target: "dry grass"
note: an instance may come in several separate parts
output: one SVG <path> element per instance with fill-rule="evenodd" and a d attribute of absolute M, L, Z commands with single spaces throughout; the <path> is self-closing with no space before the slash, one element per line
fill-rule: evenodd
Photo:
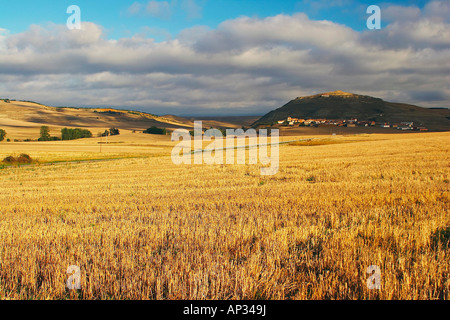
<path fill-rule="evenodd" d="M 259 166 L 237 165 L 173 165 L 169 156 L 84 163 L 63 163 L 50 166 L 12 167 L 0 170 L 0 294 L 2 298 L 21 299 L 260 299 L 449 299 L 450 258 L 445 230 L 450 226 L 449 203 L 449 133 L 383 136 L 374 138 L 360 137 L 366 141 L 310 147 L 284 145 L 280 146 L 280 170 L 276 176 L 259 176 Z M 65 287 L 68 265 L 80 266 L 82 291 L 72 295 Z M 368 290 L 366 268 L 377 264 L 381 269 L 381 290 Z M 11 153 L 6 144 L 2 144 L 2 153 Z"/>
<path fill-rule="evenodd" d="M 165 136 L 152 135 L 137 133 L 126 132 L 116 136 L 112 136 L 108 138 L 108 144 L 106 144 L 106 139 L 98 137 L 93 138 L 68 141 L 28 142 L 2 142 L 0 149 L 0 160 L 10 155 L 18 155 L 21 153 L 27 153 L 34 159 L 40 163 L 91 160 L 145 157 L 163 156 L 169 154 L 173 146 L 169 135 Z"/>
<path fill-rule="evenodd" d="M 367 135 L 362 134 L 360 135 L 356 135 L 352 137 L 344 136 L 338 136 L 330 138 L 329 137 L 323 138 L 314 137 L 307 139 L 303 139 L 296 141 L 289 142 L 289 146 L 315 146 L 335 144 L 340 144 L 357 142 L 370 141 L 375 141 L 376 139 Z M 367 138 L 370 137 L 370 139 L 364 140 L 364 138 Z"/>

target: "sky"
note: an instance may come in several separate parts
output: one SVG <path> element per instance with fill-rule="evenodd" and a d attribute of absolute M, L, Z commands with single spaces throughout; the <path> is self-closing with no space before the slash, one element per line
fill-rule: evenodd
<path fill-rule="evenodd" d="M 246 1 L 228 0 L 107 1 L 103 0 L 38 1 L 34 0 L 0 1 L 0 97 L 21 100 L 31 100 L 50 105 L 83 107 L 104 106 L 145 111 L 157 114 L 196 115 L 260 115 L 279 107 L 296 97 L 337 90 L 370 95 L 389 101 L 410 103 L 426 107 L 450 107 L 450 0 L 361 1 L 355 0 L 250 0 Z M 365 21 L 372 15 L 366 11 L 369 5 L 378 5 L 381 11 L 381 29 L 369 30 Z M 78 5 L 81 13 L 81 29 L 69 29 L 66 23 L 71 14 L 66 11 L 70 5 Z"/>

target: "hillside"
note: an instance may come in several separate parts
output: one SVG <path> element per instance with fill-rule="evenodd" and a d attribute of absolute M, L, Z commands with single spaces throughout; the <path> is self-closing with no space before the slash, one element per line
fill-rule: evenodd
<path fill-rule="evenodd" d="M 215 117 L 202 117 L 201 120 L 204 121 L 210 121 L 223 122 L 236 125 L 237 126 L 243 126 L 247 127 L 250 126 L 261 117 L 257 116 L 217 116 Z M 193 120 L 196 118 L 191 118 L 189 119 Z"/>
<path fill-rule="evenodd" d="M 120 110 L 112 108 L 74 108 L 46 106 L 35 102 L 15 101 L 6 102 L 0 99 L 0 128 L 6 130 L 9 138 L 26 139 L 35 139 L 39 137 L 39 128 L 43 125 L 49 126 L 52 135 L 58 135 L 61 129 L 65 127 L 76 127 L 85 128 L 91 130 L 94 135 L 107 129 L 113 127 L 129 131 L 141 131 L 153 126 L 173 130 L 179 128 L 184 128 L 188 129 L 193 128 L 193 120 L 170 115 L 158 116 L 143 112 L 127 110 Z M 235 128 L 240 126 L 234 123 L 230 123 L 211 120 L 205 120 L 203 126 L 209 126 Z"/>
<path fill-rule="evenodd" d="M 419 125 L 423 125 L 433 131 L 446 131 L 450 130 L 450 109 L 430 109 L 408 104 L 387 102 L 379 98 L 338 91 L 317 94 L 312 96 L 299 97 L 289 102 L 283 106 L 266 114 L 252 125 L 268 124 L 291 117 L 307 119 L 345 119 L 356 118 L 363 121 L 375 121 L 380 123 L 413 122 Z"/>

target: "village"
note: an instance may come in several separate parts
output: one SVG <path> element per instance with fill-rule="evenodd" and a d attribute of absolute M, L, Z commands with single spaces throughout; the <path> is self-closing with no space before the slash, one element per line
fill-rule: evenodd
<path fill-rule="evenodd" d="M 352 127 L 361 126 L 370 127 L 395 128 L 404 131 L 408 130 L 421 131 L 428 131 L 428 128 L 421 126 L 417 126 L 412 122 L 405 122 L 393 123 L 385 122 L 381 123 L 374 121 L 359 120 L 355 118 L 347 119 L 301 119 L 292 117 L 288 117 L 284 120 L 277 121 L 278 125 L 283 126 L 308 126 L 317 127 L 320 125 L 331 125 L 345 127 Z"/>

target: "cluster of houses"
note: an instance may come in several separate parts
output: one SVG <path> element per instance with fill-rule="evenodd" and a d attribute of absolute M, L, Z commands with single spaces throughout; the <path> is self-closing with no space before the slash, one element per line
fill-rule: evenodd
<path fill-rule="evenodd" d="M 347 119 L 302 119 L 291 117 L 287 117 L 287 119 L 278 121 L 278 125 L 295 126 L 293 125 L 307 126 L 331 125 L 349 127 L 364 126 L 366 127 L 379 126 L 383 128 L 395 128 L 399 130 L 409 130 L 424 131 L 428 131 L 427 127 L 419 126 L 415 126 L 413 122 L 404 122 L 389 124 L 391 123 L 378 123 L 374 121 L 359 121 L 355 118 Z"/>

